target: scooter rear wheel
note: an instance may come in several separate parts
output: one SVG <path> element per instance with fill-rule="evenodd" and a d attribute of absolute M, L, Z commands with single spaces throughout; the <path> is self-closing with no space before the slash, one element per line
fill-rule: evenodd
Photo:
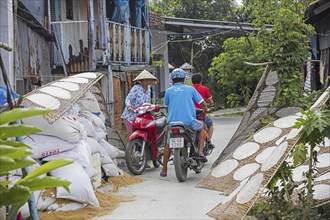
<path fill-rule="evenodd" d="M 125 151 L 125 159 L 127 167 L 130 172 L 135 175 L 141 175 L 144 171 L 147 165 L 147 152 L 146 145 L 142 156 L 142 151 L 143 143 L 142 139 L 134 139 L 130 141 L 129 142 Z"/>
<path fill-rule="evenodd" d="M 175 173 L 177 178 L 179 182 L 183 182 L 186 180 L 188 168 L 187 164 L 186 160 L 187 162 L 188 153 L 186 148 L 184 147 L 182 148 L 175 148 L 173 153 L 174 158 L 173 163 L 174 161 Z"/>

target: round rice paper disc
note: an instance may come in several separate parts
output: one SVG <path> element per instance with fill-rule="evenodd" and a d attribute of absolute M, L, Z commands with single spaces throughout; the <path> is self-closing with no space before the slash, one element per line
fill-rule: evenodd
<path fill-rule="evenodd" d="M 285 135 L 283 136 L 274 143 L 277 145 L 279 145 L 281 142 L 282 144 L 282 142 L 285 138 L 287 135 Z"/>
<path fill-rule="evenodd" d="M 248 157 L 252 155 L 259 150 L 260 147 L 259 144 L 258 144 L 254 142 L 247 142 L 239 147 L 234 151 L 233 156 L 235 159 L 240 160 Z"/>
<path fill-rule="evenodd" d="M 294 116 L 289 116 L 278 119 L 274 121 L 274 126 L 280 128 L 288 128 L 292 127 L 295 123 L 297 118 L 300 118 L 297 116 L 292 115 Z"/>
<path fill-rule="evenodd" d="M 78 91 L 80 87 L 79 85 L 74 83 L 68 82 L 57 82 L 53 83 L 50 85 L 58 87 L 71 91 Z"/>
<path fill-rule="evenodd" d="M 266 143 L 275 139 L 281 135 L 282 131 L 280 128 L 272 127 L 267 127 L 258 132 L 254 135 L 254 140 L 259 143 L 264 144 L 262 143 Z"/>
<path fill-rule="evenodd" d="M 308 170 L 308 165 L 303 165 L 299 166 L 293 169 L 292 174 L 293 174 L 292 177 L 293 181 L 298 182 L 302 181 L 302 180 L 306 179 L 306 178 L 303 173 L 306 173 Z"/>
<path fill-rule="evenodd" d="M 299 133 L 301 129 L 294 128 L 287 134 L 286 139 L 287 140 L 294 139 Z"/>
<path fill-rule="evenodd" d="M 77 74 L 69 77 L 72 78 L 76 78 L 74 77 L 82 78 L 86 78 L 93 79 L 97 77 L 97 74 L 92 72 L 86 72 L 84 73 Z"/>
<path fill-rule="evenodd" d="M 324 153 L 322 154 L 317 156 L 318 162 L 316 165 L 316 167 L 320 168 L 329 167 L 330 165 L 330 153 Z"/>
<path fill-rule="evenodd" d="M 330 147 L 330 139 L 329 138 L 325 138 L 324 141 L 324 146 L 326 147 Z"/>
<path fill-rule="evenodd" d="M 215 177 L 220 177 L 225 176 L 232 172 L 232 171 L 236 169 L 236 168 L 239 164 L 237 160 L 231 159 L 229 159 L 222 162 L 222 163 L 218 165 L 212 170 L 211 175 Z"/>
<path fill-rule="evenodd" d="M 276 147 L 274 146 L 266 148 L 263 151 L 256 156 L 255 161 L 261 164 L 270 156 Z"/>
<path fill-rule="evenodd" d="M 316 178 L 315 177 L 315 182 L 320 181 L 326 180 L 330 180 L 330 172 L 328 172 L 324 174 Z"/>
<path fill-rule="evenodd" d="M 221 204 L 226 204 L 224 203 L 230 202 L 233 197 L 238 194 L 245 185 L 248 182 L 249 178 L 247 178 L 245 179 L 238 184 L 241 184 L 230 193 L 230 196 L 225 196 L 222 201 Z"/>
<path fill-rule="evenodd" d="M 37 93 L 30 95 L 26 97 L 26 98 L 32 102 L 41 106 L 45 108 L 54 110 L 59 108 L 60 106 L 60 101 L 57 99 L 49 95 L 41 93 Z"/>
<path fill-rule="evenodd" d="M 317 185 L 314 185 L 313 190 L 314 188 L 313 197 L 316 200 L 330 199 L 330 185 L 328 184 L 321 184 Z"/>
<path fill-rule="evenodd" d="M 237 195 L 236 200 L 236 202 L 240 204 L 244 204 L 250 201 L 256 194 L 259 190 L 259 188 L 261 184 L 264 179 L 264 177 L 262 173 L 258 173 L 249 180 L 242 189 Z"/>
<path fill-rule="evenodd" d="M 249 163 L 251 164 L 247 164 L 241 167 L 234 173 L 233 178 L 238 181 L 241 181 L 250 176 L 254 173 L 255 173 L 255 171 L 259 169 L 260 165 L 256 163 Z"/>
<path fill-rule="evenodd" d="M 288 142 L 283 142 L 282 144 L 275 148 L 273 152 L 272 153 L 271 157 L 268 157 L 262 164 L 261 171 L 266 171 L 270 169 L 275 165 L 276 165 L 281 158 L 285 153 L 288 145 Z"/>
<path fill-rule="evenodd" d="M 67 78 L 62 79 L 59 81 L 69 82 L 76 83 L 85 84 L 83 83 L 88 83 L 89 80 L 85 78 L 73 77 L 69 77 Z"/>
<path fill-rule="evenodd" d="M 58 98 L 65 99 L 69 99 L 71 98 L 71 94 L 67 90 L 53 86 L 46 86 L 48 87 L 44 87 L 38 90 L 40 90 L 40 91 L 53 96 Z"/>

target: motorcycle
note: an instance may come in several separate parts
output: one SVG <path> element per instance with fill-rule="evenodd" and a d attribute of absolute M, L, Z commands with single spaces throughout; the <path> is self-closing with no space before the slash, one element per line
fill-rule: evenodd
<path fill-rule="evenodd" d="M 214 145 L 210 143 L 207 130 L 208 129 L 205 122 L 205 115 L 203 114 L 199 114 L 195 117 L 199 120 L 203 122 L 205 135 L 206 136 L 204 144 L 204 148 L 203 152 L 205 156 L 209 156 L 212 152 L 215 146 Z M 210 108 L 210 110 L 212 110 L 215 108 Z"/>
<path fill-rule="evenodd" d="M 162 163 L 162 159 L 165 146 L 166 142 L 167 126 L 167 119 L 164 115 L 160 113 L 160 106 L 156 103 L 159 99 L 164 97 L 166 91 L 164 91 L 159 94 L 159 98 L 157 100 L 155 104 L 145 103 L 138 107 L 136 107 L 133 111 L 139 114 L 133 121 L 132 126 L 133 133 L 129 136 L 128 141 L 129 141 L 125 151 L 125 160 L 128 170 L 135 175 L 141 175 L 144 171 L 146 169 L 148 160 L 152 160 L 153 164 L 155 168 L 159 167 Z"/>
<path fill-rule="evenodd" d="M 185 125 L 181 122 L 172 122 L 170 125 L 169 136 L 170 134 L 170 141 L 169 145 L 173 152 L 173 160 L 175 171 L 176 176 L 179 182 L 184 182 L 187 176 L 188 168 L 193 170 L 197 173 L 200 173 L 205 163 L 201 161 L 201 157 L 199 155 L 199 141 L 196 136 L 196 132 L 188 126 Z M 203 110 L 197 108 L 196 111 L 197 115 L 203 112 Z"/>

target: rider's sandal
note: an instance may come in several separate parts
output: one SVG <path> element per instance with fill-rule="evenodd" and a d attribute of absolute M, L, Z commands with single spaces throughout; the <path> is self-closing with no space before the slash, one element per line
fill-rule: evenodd
<path fill-rule="evenodd" d="M 209 161 L 208 160 L 205 155 L 201 154 L 199 154 L 200 159 L 201 157 L 201 162 L 205 163 Z"/>
<path fill-rule="evenodd" d="M 161 171 L 160 176 L 162 177 L 166 177 L 167 175 L 168 174 L 164 171 Z"/>

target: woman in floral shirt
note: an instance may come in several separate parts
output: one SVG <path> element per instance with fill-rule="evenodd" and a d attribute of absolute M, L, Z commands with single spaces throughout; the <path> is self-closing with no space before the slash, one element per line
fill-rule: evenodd
<path fill-rule="evenodd" d="M 132 123 L 137 114 L 133 112 L 133 109 L 143 104 L 144 103 L 150 103 L 151 101 L 151 97 L 149 85 L 157 81 L 157 78 L 151 74 L 151 73 L 146 70 L 143 70 L 133 81 L 137 82 L 136 83 L 131 89 L 125 100 L 125 107 L 124 111 L 121 116 L 124 122 L 128 134 L 129 136 L 132 132 Z"/>

